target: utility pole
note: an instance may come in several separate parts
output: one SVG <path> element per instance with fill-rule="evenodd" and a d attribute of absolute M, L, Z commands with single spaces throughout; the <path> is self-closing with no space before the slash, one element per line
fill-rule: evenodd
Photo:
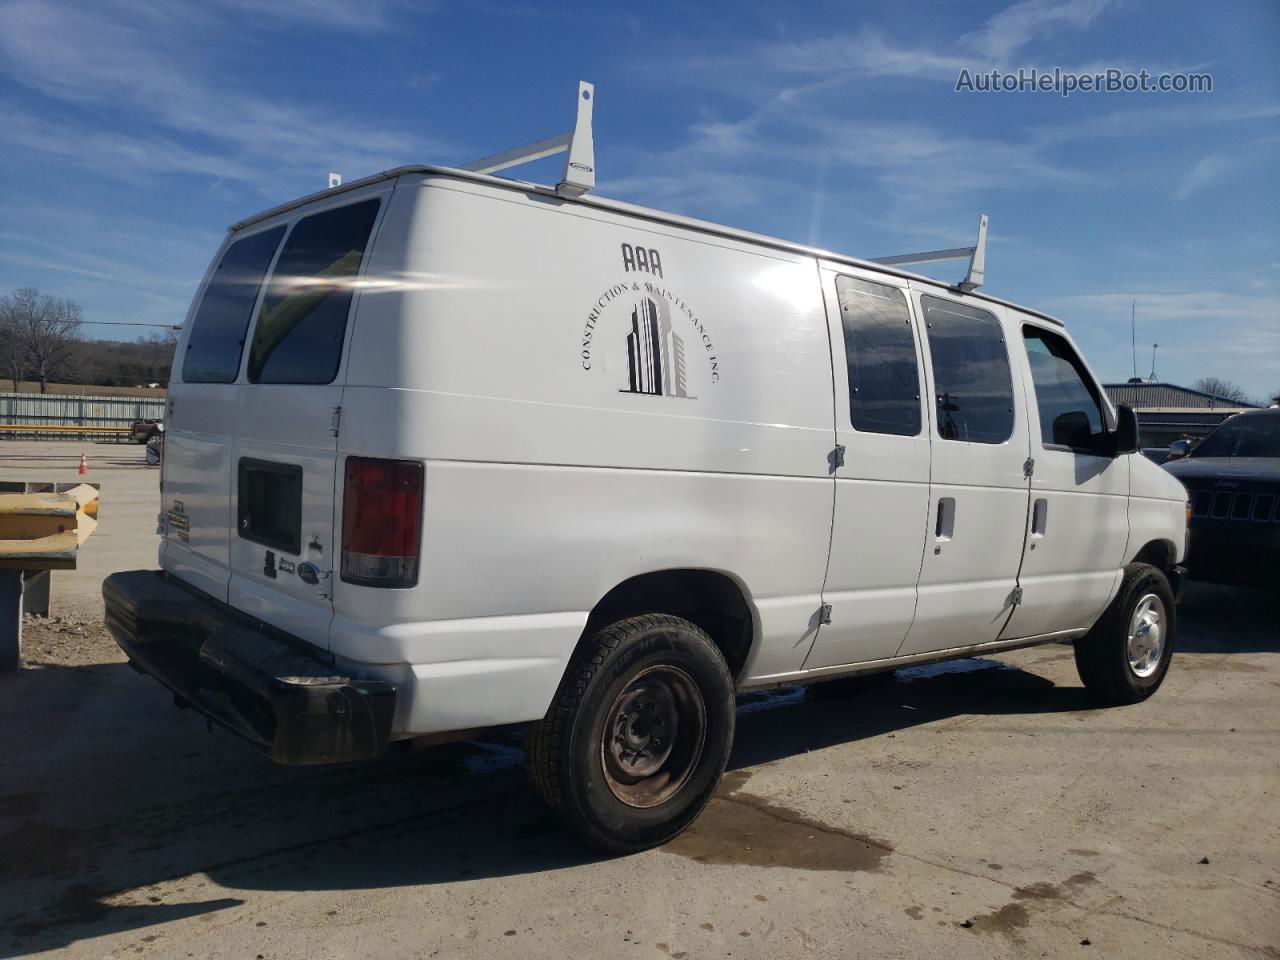
<path fill-rule="evenodd" d="M 1133 377 L 1137 380 L 1136 349 L 1136 297 L 1131 303 L 1131 347 L 1133 370 Z"/>

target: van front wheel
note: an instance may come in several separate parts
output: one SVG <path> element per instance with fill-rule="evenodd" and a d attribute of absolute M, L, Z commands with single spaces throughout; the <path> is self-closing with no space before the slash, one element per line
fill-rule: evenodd
<path fill-rule="evenodd" d="M 1162 683 L 1172 659 L 1176 621 L 1173 592 L 1166 577 L 1158 568 L 1135 562 L 1126 568 L 1116 597 L 1089 633 L 1075 641 L 1075 657 L 1078 673 L 1088 691 L 1104 701 L 1115 704 L 1133 704 L 1149 698 Z"/>
<path fill-rule="evenodd" d="M 732 746 L 735 710 L 733 681 L 721 652 L 704 631 L 681 617 L 649 613 L 614 623 L 586 639 L 577 651 L 545 718 L 530 725 L 528 763 L 531 779 L 542 798 L 591 843 L 608 852 L 629 853 L 660 845 L 680 833 L 698 816 L 718 784 Z"/>

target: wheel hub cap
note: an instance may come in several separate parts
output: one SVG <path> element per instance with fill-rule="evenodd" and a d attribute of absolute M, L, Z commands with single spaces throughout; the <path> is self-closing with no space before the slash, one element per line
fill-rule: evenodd
<path fill-rule="evenodd" d="M 670 665 L 656 665 L 641 671 L 619 693 L 609 711 L 602 731 L 601 760 L 606 782 L 615 796 L 630 807 L 654 807 L 674 795 L 684 784 L 696 766 L 702 752 L 706 725 L 706 711 L 701 693 L 692 678 L 681 669 Z"/>
<path fill-rule="evenodd" d="M 1129 626 L 1127 650 L 1130 667 L 1138 677 L 1145 678 L 1154 674 L 1160 665 L 1165 646 L 1166 628 L 1166 611 L 1162 600 L 1156 594 L 1147 594 L 1141 598 L 1135 607 Z"/>

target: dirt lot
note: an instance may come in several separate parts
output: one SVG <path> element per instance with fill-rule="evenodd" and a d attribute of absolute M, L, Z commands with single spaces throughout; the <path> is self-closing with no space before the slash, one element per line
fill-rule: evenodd
<path fill-rule="evenodd" d="M 280 768 L 173 703 L 157 684 L 130 671 L 97 620 L 92 599 L 104 571 L 154 562 L 155 471 L 91 456 L 92 478 L 103 481 L 103 528 L 86 549 L 86 567 L 54 582 L 65 598 L 64 620 L 27 627 L 28 670 L 0 678 L 0 956 L 313 958 L 330 957 L 947 957 L 1280 957 L 1280 599 L 1246 591 L 1192 587 L 1184 604 L 1179 652 L 1163 690 L 1145 705 L 1098 710 L 1079 687 L 1068 647 L 1055 646 L 903 672 L 893 681 L 841 700 L 794 690 L 741 697 L 738 742 L 724 786 L 694 830 L 665 848 L 629 858 L 603 859 L 559 831 L 524 784 L 518 736 L 506 735 L 345 768 Z M 62 469 L 50 460 L 23 473 Z"/>
<path fill-rule="evenodd" d="M 99 526 L 81 552 L 77 571 L 53 573 L 53 614 L 96 619 L 101 613 L 100 582 L 112 571 L 156 566 L 158 539 L 155 532 L 159 509 L 158 468 L 145 466 L 145 448 L 140 444 L 111 442 L 43 441 L 4 441 L 0 441 L 0 480 L 24 480 L 66 482 L 81 480 L 100 485 Z M 81 477 L 77 470 L 82 452 L 87 458 L 88 473 Z"/>

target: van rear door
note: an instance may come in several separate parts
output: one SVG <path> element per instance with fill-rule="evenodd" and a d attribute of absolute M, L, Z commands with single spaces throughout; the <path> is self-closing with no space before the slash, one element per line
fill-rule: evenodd
<path fill-rule="evenodd" d="M 262 285 L 287 229 L 280 224 L 233 235 L 219 252 L 188 317 L 180 351 L 174 358 L 166 415 L 166 432 L 162 471 L 162 525 L 161 564 L 164 569 L 222 602 L 227 600 L 230 574 L 229 547 L 233 522 L 229 510 L 233 466 L 230 445 L 236 430 L 237 384 L 247 332 Z"/>
<path fill-rule="evenodd" d="M 335 476 L 349 321 L 354 311 L 369 248 L 392 186 L 384 183 L 305 207 L 294 216 L 258 308 L 236 401 L 237 432 L 232 447 L 231 488 L 235 534 L 230 540 L 230 605 L 320 646 L 327 646 L 335 559 Z"/>

